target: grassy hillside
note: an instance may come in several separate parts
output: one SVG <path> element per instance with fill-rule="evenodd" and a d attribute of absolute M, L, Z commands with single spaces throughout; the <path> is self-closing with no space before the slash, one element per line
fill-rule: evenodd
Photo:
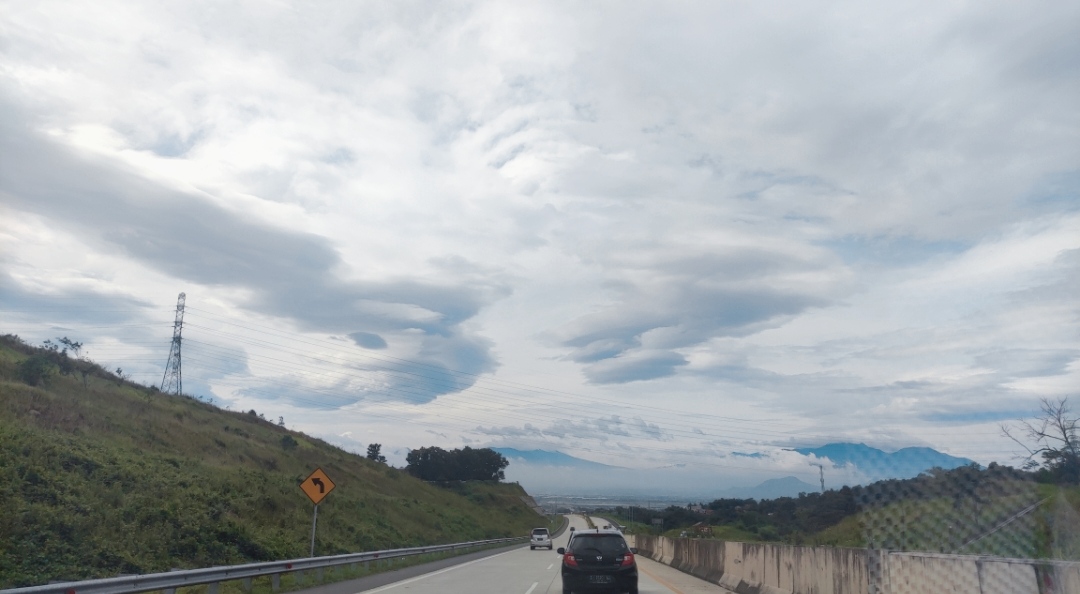
<path fill-rule="evenodd" d="M 0 341 L 0 588 L 66 580 L 307 556 L 313 507 L 297 486 L 315 467 L 322 467 L 338 486 L 320 507 L 316 555 L 520 535 L 544 521 L 521 500 L 527 494 L 516 484 L 467 483 L 442 488 L 247 413 L 229 412 L 187 397 L 168 396 L 123 380 L 97 366 L 85 364 L 85 374 L 67 364 L 52 367 L 48 379 L 33 387 L 20 378 L 27 358 L 49 354 L 4 336 Z"/>

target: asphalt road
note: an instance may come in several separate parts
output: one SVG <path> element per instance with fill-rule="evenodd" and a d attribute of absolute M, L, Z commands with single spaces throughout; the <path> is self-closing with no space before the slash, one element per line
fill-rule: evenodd
<path fill-rule="evenodd" d="M 545 549 L 530 550 L 527 545 L 485 552 L 380 574 L 357 580 L 342 582 L 305 590 L 303 594 L 357 594 L 361 593 L 416 594 L 561 594 L 560 555 Z M 639 589 L 641 594 L 687 594 L 699 592 L 722 592 L 726 591 L 669 568 L 639 557 Z M 571 516 L 569 525 L 579 529 L 588 528 L 582 516 Z M 555 540 L 554 549 L 565 546 L 569 530 Z"/>

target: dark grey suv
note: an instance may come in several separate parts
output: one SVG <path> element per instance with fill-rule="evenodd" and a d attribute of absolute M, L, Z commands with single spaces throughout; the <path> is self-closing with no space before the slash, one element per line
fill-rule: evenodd
<path fill-rule="evenodd" d="M 615 530 L 604 530 L 594 529 L 574 531 L 566 548 L 559 548 L 558 552 L 563 556 L 561 572 L 563 588 L 563 594 L 602 592 L 638 594 L 638 575 L 635 557 L 636 550 L 629 547 L 621 533 Z"/>

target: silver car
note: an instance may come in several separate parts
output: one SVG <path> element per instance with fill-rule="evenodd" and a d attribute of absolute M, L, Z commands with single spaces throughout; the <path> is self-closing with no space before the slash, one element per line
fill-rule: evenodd
<path fill-rule="evenodd" d="M 553 547 L 548 528 L 535 528 L 532 532 L 530 543 L 530 549 L 534 550 L 537 548 L 546 548 L 551 550 Z"/>

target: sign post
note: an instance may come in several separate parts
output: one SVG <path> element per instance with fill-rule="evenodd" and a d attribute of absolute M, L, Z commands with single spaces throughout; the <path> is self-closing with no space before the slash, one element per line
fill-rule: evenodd
<path fill-rule="evenodd" d="M 329 478 L 321 468 L 316 468 L 299 486 L 314 504 L 313 519 L 311 535 L 310 557 L 314 557 L 314 550 L 317 521 L 318 506 L 321 502 L 336 486 L 333 481 Z"/>
<path fill-rule="evenodd" d="M 316 530 L 317 520 L 318 504 L 314 505 L 313 520 L 311 535 L 310 551 L 309 556 L 314 557 L 315 536 Z"/>

